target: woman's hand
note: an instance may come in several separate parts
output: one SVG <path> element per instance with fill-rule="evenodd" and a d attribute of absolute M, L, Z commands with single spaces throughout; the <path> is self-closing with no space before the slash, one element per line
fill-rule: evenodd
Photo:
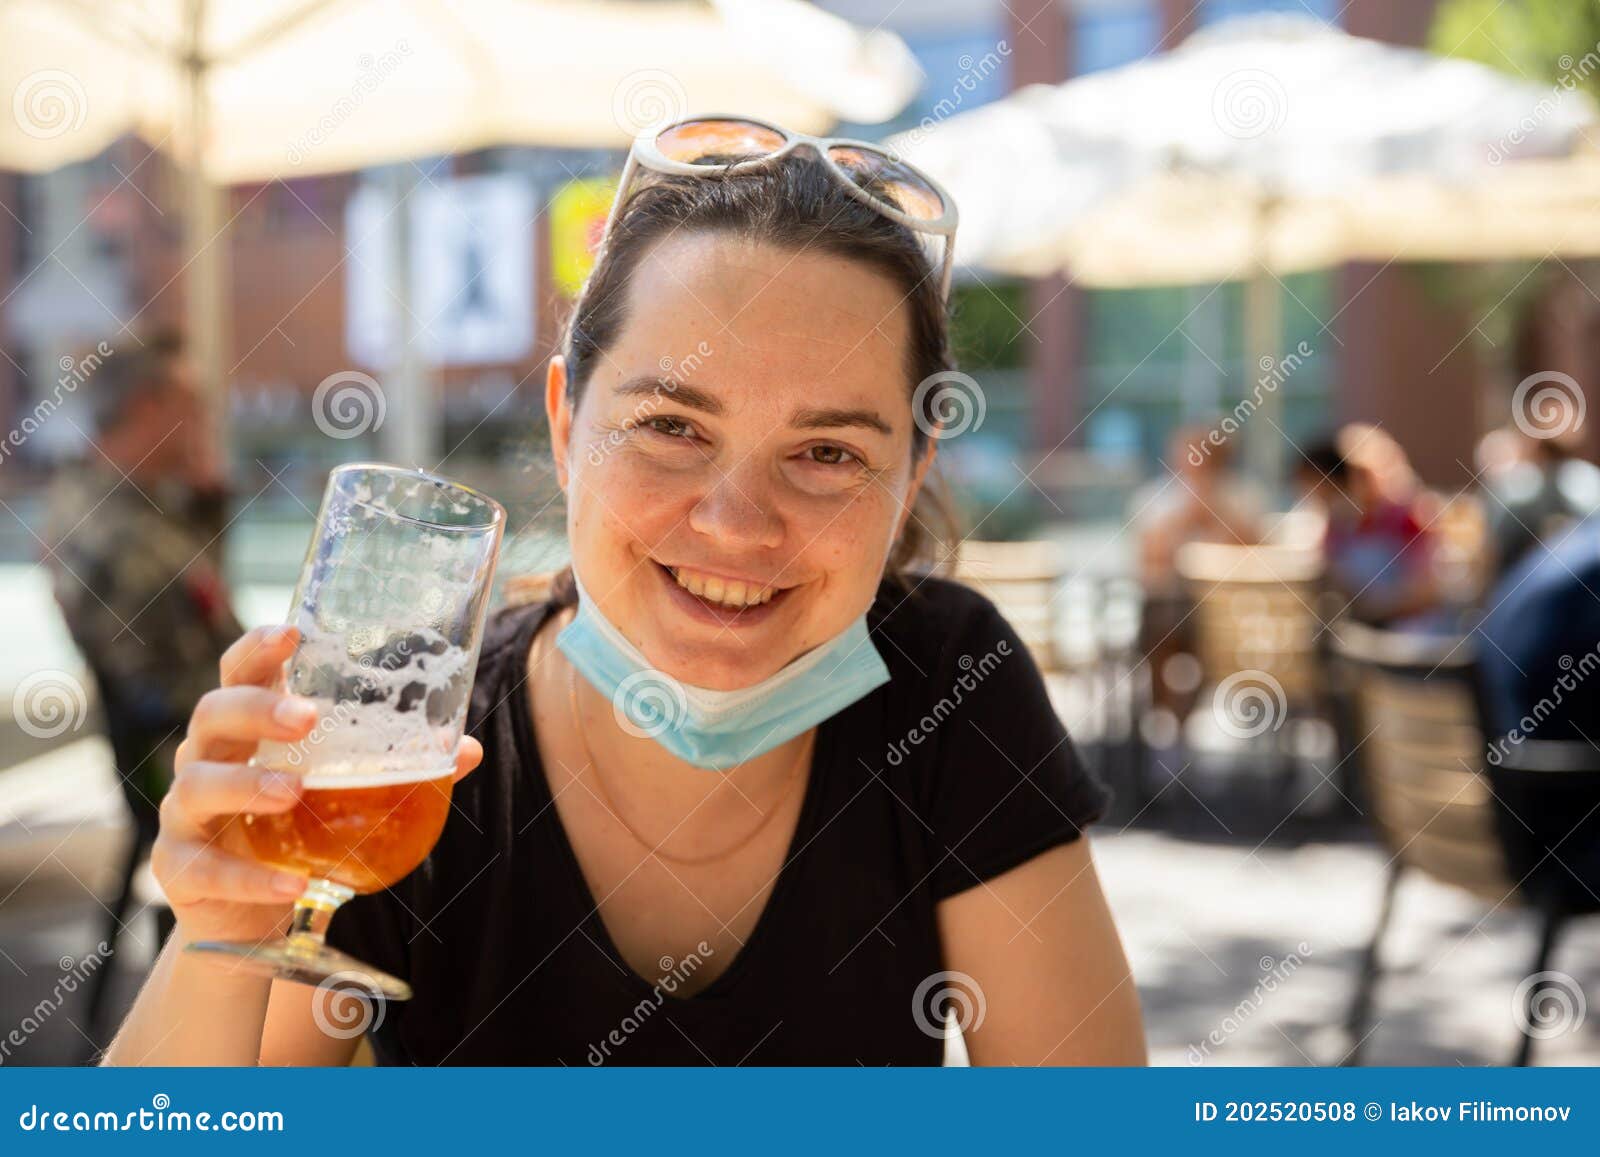
<path fill-rule="evenodd" d="M 246 848 L 222 837 L 230 817 L 242 813 L 269 814 L 285 812 L 295 807 L 300 789 L 297 776 L 248 765 L 260 739 L 294 742 L 307 736 L 317 721 L 314 702 L 272 689 L 279 670 L 298 642 L 298 632 L 290 626 L 252 629 L 235 642 L 221 658 L 221 687 L 201 697 L 176 756 L 174 782 L 162 801 L 159 834 L 152 851 L 152 868 L 185 935 L 191 939 L 259 940 L 279 933 L 308 880 L 303 874 L 274 869 L 232 852 Z M 479 742 L 463 736 L 458 753 L 457 780 L 475 768 L 483 756 Z"/>

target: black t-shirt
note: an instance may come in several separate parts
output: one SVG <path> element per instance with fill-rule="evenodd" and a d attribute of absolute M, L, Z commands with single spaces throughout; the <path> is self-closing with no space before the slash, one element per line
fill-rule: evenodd
<path fill-rule="evenodd" d="M 891 674 L 890 681 L 821 723 L 795 835 L 766 906 L 735 960 L 707 987 L 690 997 L 673 995 L 672 969 L 647 980 L 625 964 L 604 927 L 550 795 L 533 732 L 525 679 L 530 642 L 557 602 L 499 610 L 486 631 L 467 727 L 485 748 L 484 763 L 455 789 L 454 807 L 435 849 L 418 869 L 389 891 L 353 898 L 332 919 L 329 943 L 411 982 L 415 998 L 380 1007 L 371 1036 L 380 1064 L 940 1064 L 944 1043 L 926 1030 L 930 1012 L 913 1008 L 919 986 L 942 969 L 936 903 L 1077 837 L 1082 826 L 1102 816 L 1109 794 L 1082 766 L 1049 700 L 1039 671 L 1012 628 L 985 597 L 953 582 L 928 577 L 911 593 L 885 581 L 868 615 L 869 632 Z"/>

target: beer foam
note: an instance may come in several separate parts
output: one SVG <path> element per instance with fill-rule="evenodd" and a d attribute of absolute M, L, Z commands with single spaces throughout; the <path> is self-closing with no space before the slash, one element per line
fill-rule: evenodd
<path fill-rule="evenodd" d="M 311 698 L 318 710 L 318 719 L 308 736 L 294 742 L 262 741 L 253 762 L 303 777 L 306 787 L 354 788 L 420 781 L 452 774 L 472 684 L 471 654 L 431 628 L 416 628 L 395 641 L 362 631 L 335 632 L 302 626 L 302 641 L 289 665 L 288 690 Z M 385 652 L 382 661 L 373 660 L 375 651 Z"/>
<path fill-rule="evenodd" d="M 293 768 L 282 768 L 266 762 L 261 765 L 290 774 L 300 774 L 302 786 L 307 789 L 330 789 L 345 790 L 400 785 L 446 777 L 454 775 L 454 763 L 447 766 L 434 765 L 422 768 L 400 768 L 379 761 L 367 760 L 361 762 L 320 766 L 316 770 L 302 773 Z"/>

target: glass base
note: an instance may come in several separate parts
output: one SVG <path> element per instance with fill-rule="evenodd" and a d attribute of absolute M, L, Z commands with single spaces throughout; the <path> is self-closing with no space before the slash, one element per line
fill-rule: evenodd
<path fill-rule="evenodd" d="M 412 999 L 413 991 L 409 984 L 325 944 L 326 927 L 339 906 L 356 894 L 351 889 L 333 881 L 312 877 L 304 894 L 296 901 L 286 937 L 265 942 L 197 941 L 186 946 L 185 951 L 231 958 L 234 970 L 310 985 L 330 991 L 361 994 L 369 998 L 383 997 L 393 1001 Z"/>
<path fill-rule="evenodd" d="M 226 966 L 245 972 L 333 990 L 345 991 L 399 1001 L 412 999 L 413 991 L 408 983 L 373 967 L 354 957 L 320 943 L 304 944 L 288 939 L 259 943 L 220 941 L 197 941 L 186 946 L 185 951 L 225 956 L 232 959 Z"/>

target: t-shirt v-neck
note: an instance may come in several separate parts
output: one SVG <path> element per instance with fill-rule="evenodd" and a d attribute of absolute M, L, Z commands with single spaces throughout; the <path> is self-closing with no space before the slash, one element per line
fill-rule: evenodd
<path fill-rule="evenodd" d="M 624 960 L 607 931 L 553 800 L 538 750 L 526 687 L 528 647 L 556 603 L 540 603 L 499 610 L 487 625 L 467 726 L 485 747 L 483 765 L 455 787 L 450 816 L 434 849 L 419 868 L 388 891 L 352 898 L 330 923 L 330 944 L 411 982 L 413 1000 L 378 1003 L 369 1032 L 380 1064 L 938 1064 L 943 1056 L 943 1028 L 917 998 L 939 988 L 926 982 L 947 967 L 939 939 L 938 902 L 1073 839 L 1105 810 L 1108 794 L 1083 768 L 1051 704 L 1038 669 L 1009 624 L 983 596 L 954 582 L 927 577 L 909 592 L 886 580 L 868 613 L 868 628 L 891 680 L 819 724 L 808 783 L 787 854 L 761 914 L 737 956 L 709 986 L 689 997 L 677 991 L 704 959 L 662 959 L 658 977 L 641 976 Z"/>
<path fill-rule="evenodd" d="M 598 947 L 628 976 L 642 996 L 654 994 L 657 984 L 640 975 L 625 959 L 607 925 L 555 802 L 534 729 L 529 699 L 525 687 L 518 706 L 511 709 L 520 749 L 526 753 L 531 801 L 541 811 L 547 807 L 554 818 L 551 830 L 572 891 L 591 914 L 585 928 Z M 788 868 L 795 855 L 811 838 L 819 798 L 814 770 L 829 759 L 835 730 L 832 718 L 818 724 L 799 813 L 775 879 L 757 919 L 733 960 L 712 982 L 691 996 L 680 997 L 668 992 L 664 998 L 682 1004 L 702 999 L 714 1000 L 734 984 L 750 958 L 759 947 L 776 905 L 783 903 L 792 874 Z M 515 647 L 525 672 L 535 638 L 559 609 L 546 604 L 541 614 L 528 616 L 528 624 Z M 672 964 L 681 970 L 680 961 Z"/>

